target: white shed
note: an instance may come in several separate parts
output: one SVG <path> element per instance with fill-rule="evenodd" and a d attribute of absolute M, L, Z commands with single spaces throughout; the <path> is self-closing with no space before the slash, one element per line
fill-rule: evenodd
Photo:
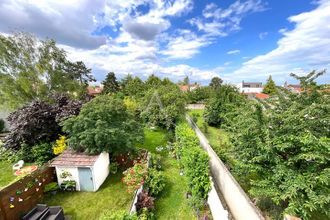
<path fill-rule="evenodd" d="M 89 155 L 85 153 L 79 153 L 71 150 L 67 150 L 58 156 L 51 162 L 51 166 L 55 168 L 59 186 L 62 182 L 66 180 L 74 180 L 76 183 L 76 191 L 97 191 L 107 177 L 109 173 L 109 154 L 104 152 L 98 155 Z"/>

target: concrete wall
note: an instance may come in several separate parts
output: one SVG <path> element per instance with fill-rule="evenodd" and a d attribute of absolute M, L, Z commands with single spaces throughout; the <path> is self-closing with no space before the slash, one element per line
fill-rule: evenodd
<path fill-rule="evenodd" d="M 104 152 L 103 154 L 102 152 L 92 168 L 94 183 L 94 191 L 97 191 L 99 188 L 103 183 L 108 176 L 109 174 L 109 162 L 110 164 L 109 158 L 109 154 Z"/>
<path fill-rule="evenodd" d="M 210 166 L 211 172 L 215 182 L 220 190 L 224 198 L 229 209 L 233 216 L 237 220 L 264 220 L 264 218 L 259 210 L 252 202 L 240 186 L 214 151 L 209 144 L 207 139 L 204 135 L 188 115 L 185 116 L 188 122 L 195 131 L 200 141 L 201 145 L 208 154 L 210 158 Z"/>
<path fill-rule="evenodd" d="M 211 186 L 212 186 L 211 190 L 208 195 L 208 199 L 207 201 L 211 211 L 213 219 L 218 220 L 228 220 L 228 213 L 224 208 L 219 197 L 214 185 L 213 179 L 210 176 L 211 182 Z"/>
<path fill-rule="evenodd" d="M 78 168 L 76 167 L 56 167 L 56 173 L 59 186 L 63 181 L 68 180 L 72 180 L 76 181 L 76 190 L 79 191 L 80 191 L 79 179 Z M 64 179 L 60 177 L 63 172 L 66 172 L 64 171 L 70 172 L 72 176 L 65 179 Z"/>

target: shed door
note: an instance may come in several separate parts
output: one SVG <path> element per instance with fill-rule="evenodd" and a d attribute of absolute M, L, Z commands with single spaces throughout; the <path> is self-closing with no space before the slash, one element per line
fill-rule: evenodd
<path fill-rule="evenodd" d="M 90 168 L 78 168 L 79 177 L 80 189 L 82 191 L 93 191 L 94 187 L 93 186 L 93 182 L 92 173 Z"/>

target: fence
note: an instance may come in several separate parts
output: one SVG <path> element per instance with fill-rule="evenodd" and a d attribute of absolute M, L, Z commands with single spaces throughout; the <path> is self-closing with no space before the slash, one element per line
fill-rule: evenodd
<path fill-rule="evenodd" d="M 193 128 L 200 141 L 201 145 L 208 154 L 210 158 L 210 167 L 212 175 L 214 180 L 221 192 L 231 213 L 236 220 L 264 220 L 264 218 L 259 210 L 252 202 L 237 182 L 217 155 L 209 144 L 207 139 L 190 117 L 189 115 L 186 115 L 186 118 L 191 127 Z"/>
<path fill-rule="evenodd" d="M 55 173 L 54 168 L 46 167 L 42 167 L 37 170 L 31 174 L 26 176 L 10 185 L 4 188 L 0 192 L 0 220 L 16 220 L 20 219 L 23 215 L 29 211 L 42 199 L 44 191 L 44 186 L 49 183 L 55 181 Z"/>

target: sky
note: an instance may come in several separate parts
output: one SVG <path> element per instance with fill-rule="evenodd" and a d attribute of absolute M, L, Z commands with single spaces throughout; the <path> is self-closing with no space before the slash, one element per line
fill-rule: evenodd
<path fill-rule="evenodd" d="M 83 60 L 92 71 L 98 82 L 102 81 L 108 72 L 115 72 L 119 79 L 129 74 L 145 79 L 151 74 L 177 81 L 189 75 L 190 81 L 207 84 L 211 78 L 217 76 L 229 83 L 237 83 L 243 81 L 256 81 L 265 82 L 270 74 L 279 86 L 285 82 L 294 83 L 293 79 L 289 76 L 291 72 L 302 75 L 314 70 L 330 69 L 330 0 L 243 0 L 239 1 L 227 0 L 112 0 L 105 1 L 98 0 L 0 0 L 0 33 L 11 34 L 17 31 L 31 32 L 40 38 L 51 38 L 56 40 L 59 46 L 67 51 L 69 59 L 73 61 Z M 329 72 L 317 80 L 322 83 L 330 83 Z"/>

